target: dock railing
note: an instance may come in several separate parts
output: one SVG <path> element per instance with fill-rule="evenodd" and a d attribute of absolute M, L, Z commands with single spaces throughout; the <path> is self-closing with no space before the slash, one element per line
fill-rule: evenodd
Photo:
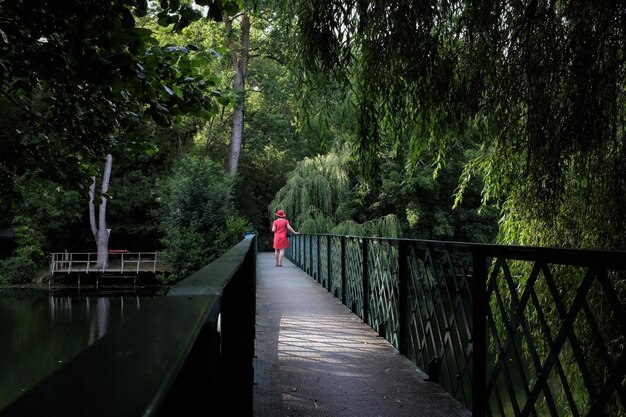
<path fill-rule="evenodd" d="M 327 235 L 291 235 L 287 257 L 337 297 L 357 315 L 429 375 L 429 379 L 441 385 L 470 410 L 475 417 L 570 416 L 625 416 L 626 410 L 626 252 L 475 244 L 469 243 Z"/>
<path fill-rule="evenodd" d="M 109 273 L 137 273 L 148 272 L 155 273 L 162 270 L 162 264 L 158 258 L 158 252 L 139 252 L 117 251 L 109 251 L 107 265 L 98 267 L 97 264 L 98 254 L 95 252 L 61 252 L 51 253 L 50 272 L 53 274 L 92 273 L 96 272 Z"/>
<path fill-rule="evenodd" d="M 256 282 L 256 237 L 248 234 L 245 239 L 213 262 L 172 287 L 166 294 L 127 318 L 62 367 L 0 411 L 0 417 L 18 416 L 41 417 L 56 416 L 124 417 L 179 416 L 252 416 L 253 362 L 254 351 Z"/>

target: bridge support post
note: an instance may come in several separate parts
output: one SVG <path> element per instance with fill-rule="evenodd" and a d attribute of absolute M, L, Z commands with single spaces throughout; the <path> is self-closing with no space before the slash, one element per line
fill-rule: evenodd
<path fill-rule="evenodd" d="M 321 274 L 320 244 L 320 235 L 316 234 L 316 257 L 317 255 L 316 262 L 316 270 L 315 268 L 316 275 L 317 282 L 323 285 Z"/>
<path fill-rule="evenodd" d="M 488 271 L 486 255 L 478 248 L 473 248 L 472 253 L 473 276 L 471 288 L 473 304 L 472 325 L 472 354 L 473 358 L 472 365 L 472 416 L 477 417 L 486 417 L 486 371 L 487 349 L 487 333 L 486 326 L 487 310 L 486 287 Z"/>
<path fill-rule="evenodd" d="M 331 250 L 332 239 L 330 235 L 326 235 L 327 241 L 327 249 L 326 253 L 327 263 L 327 290 L 332 293 L 332 248 Z"/>
<path fill-rule="evenodd" d="M 369 324 L 369 287 L 368 254 L 368 245 L 369 239 L 365 238 L 362 238 L 362 280 L 363 302 L 363 319 L 364 323 Z"/>
<path fill-rule="evenodd" d="M 341 246 L 340 244 L 341 258 L 341 298 L 343 305 L 347 305 L 346 289 L 347 285 L 346 278 L 346 255 L 345 251 L 346 241 L 346 237 L 342 235 L 340 239 Z"/>
<path fill-rule="evenodd" d="M 408 351 L 409 325 L 408 302 L 408 285 L 409 277 L 408 258 L 409 254 L 408 241 L 400 240 L 398 244 L 398 281 L 399 319 L 398 339 L 400 355 L 408 356 Z"/>

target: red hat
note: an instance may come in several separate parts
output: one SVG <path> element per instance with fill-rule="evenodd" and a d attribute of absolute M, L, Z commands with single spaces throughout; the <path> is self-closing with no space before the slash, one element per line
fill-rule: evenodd
<path fill-rule="evenodd" d="M 278 210 L 278 212 L 276 214 L 277 217 L 286 217 L 286 216 L 282 209 L 280 210 Z"/>

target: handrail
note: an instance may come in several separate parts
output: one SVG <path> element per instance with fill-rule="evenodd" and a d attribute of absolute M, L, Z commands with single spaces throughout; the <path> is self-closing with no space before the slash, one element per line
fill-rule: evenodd
<path fill-rule="evenodd" d="M 42 381 L 0 412 L 0 416 L 113 416 L 117 417 L 158 416 L 195 416 L 199 406 L 205 415 L 252 415 L 252 403 L 256 269 L 256 237 L 248 236 L 224 255 L 171 288 L 167 295 L 157 299 L 122 322 L 72 360 Z M 224 407 L 226 393 L 237 392 L 237 400 Z"/>
<path fill-rule="evenodd" d="M 626 376 L 626 355 L 621 344 L 626 338 L 626 312 L 624 284 L 626 280 L 626 252 L 622 251 L 529 247 L 421 240 L 377 238 L 354 236 L 302 234 L 290 237 L 289 259 L 314 278 L 429 375 L 430 379 L 440 384 L 477 416 L 527 416 L 538 415 L 561 416 L 623 415 L 626 409 L 626 394 L 622 382 Z"/>

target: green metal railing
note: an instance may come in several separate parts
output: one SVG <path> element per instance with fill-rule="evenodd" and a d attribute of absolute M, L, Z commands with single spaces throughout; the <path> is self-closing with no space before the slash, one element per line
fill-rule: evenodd
<path fill-rule="evenodd" d="M 200 414 L 214 416 L 252 416 L 252 402 L 256 291 L 256 237 L 249 235 L 224 255 L 171 288 L 167 294 L 129 317 L 64 366 L 0 411 L 0 416 L 91 416 L 123 417 L 150 416 L 195 416 Z"/>
<path fill-rule="evenodd" d="M 626 252 L 522 247 L 328 235 L 298 235 L 290 237 L 291 245 L 287 252 L 288 258 L 314 278 L 393 345 L 477 416 L 623 416 L 626 410 Z"/>

